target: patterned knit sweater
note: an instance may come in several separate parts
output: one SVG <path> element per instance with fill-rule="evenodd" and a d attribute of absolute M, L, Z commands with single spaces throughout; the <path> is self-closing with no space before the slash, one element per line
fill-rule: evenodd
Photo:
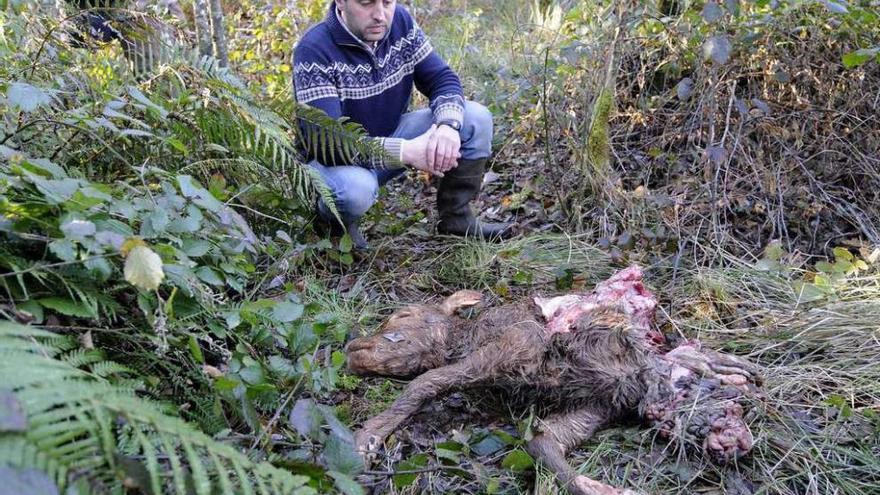
<path fill-rule="evenodd" d="M 325 19 L 311 28 L 303 35 L 294 52 L 293 84 L 297 101 L 319 108 L 334 118 L 347 117 L 363 126 L 369 135 L 379 140 L 388 155 L 365 158 L 356 164 L 370 168 L 384 168 L 400 166 L 402 139 L 390 138 L 408 107 L 414 86 L 429 98 L 435 121 L 450 119 L 462 122 L 464 110 L 463 92 L 459 78 L 434 51 L 428 39 L 404 7 L 398 5 L 386 36 L 373 47 L 354 36 L 340 19 L 333 2 Z"/>

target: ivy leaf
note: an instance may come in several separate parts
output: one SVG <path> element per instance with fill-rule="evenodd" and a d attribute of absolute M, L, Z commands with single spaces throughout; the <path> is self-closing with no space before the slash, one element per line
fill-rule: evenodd
<path fill-rule="evenodd" d="M 52 100 L 51 95 L 45 91 L 29 84 L 16 82 L 9 85 L 6 96 L 9 103 L 12 107 L 16 107 L 22 111 L 28 113 L 32 112 L 40 107 L 49 105 Z"/>
<path fill-rule="evenodd" d="M 351 477 L 343 473 L 335 471 L 328 471 L 328 475 L 332 477 L 335 485 L 340 491 L 346 495 L 365 495 L 364 489 Z"/>
<path fill-rule="evenodd" d="M 94 318 L 96 315 L 93 309 L 83 303 L 73 301 L 69 299 L 58 297 L 39 298 L 38 302 L 44 307 L 55 311 L 66 316 L 85 318 Z"/>
<path fill-rule="evenodd" d="M 710 61 L 717 65 L 724 65 L 729 61 L 732 50 L 732 45 L 727 35 L 717 35 L 709 38 L 703 43 L 703 57 L 704 61 L 708 62 Z"/>
<path fill-rule="evenodd" d="M 507 455 L 502 462 L 502 467 L 517 472 L 524 471 L 531 468 L 534 464 L 534 460 L 529 454 L 522 450 L 514 450 Z"/>
<path fill-rule="evenodd" d="M 287 301 L 276 304 L 272 313 L 275 320 L 284 323 L 288 323 L 297 320 L 303 315 L 304 309 L 303 305 Z"/>

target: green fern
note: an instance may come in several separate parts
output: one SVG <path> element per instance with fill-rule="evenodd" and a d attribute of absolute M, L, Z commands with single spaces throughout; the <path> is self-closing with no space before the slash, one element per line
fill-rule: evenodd
<path fill-rule="evenodd" d="M 87 358 L 90 353 L 78 352 L 59 358 L 71 342 L 52 333 L 7 322 L 0 322 L 0 375 L 11 395 L 3 398 L 7 406 L 0 420 L 6 426 L 0 433 L 0 467 L 41 470 L 62 489 L 85 482 L 92 493 L 109 493 L 136 486 L 144 493 L 211 494 L 311 494 L 315 491 L 305 485 L 309 478 L 294 475 L 266 463 L 254 462 L 228 445 L 215 441 L 178 418 L 165 414 L 160 407 L 100 378 L 101 374 L 116 371 L 113 366 Z M 78 368 L 70 360 L 79 364 L 90 362 L 93 368 L 91 373 Z M 19 409 L 21 418 L 15 418 Z"/>

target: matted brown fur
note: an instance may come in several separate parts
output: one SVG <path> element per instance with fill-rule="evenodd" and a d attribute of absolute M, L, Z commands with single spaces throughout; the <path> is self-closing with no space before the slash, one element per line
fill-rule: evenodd
<path fill-rule="evenodd" d="M 548 334 L 538 309 L 529 301 L 488 309 L 474 320 L 466 321 L 455 315 L 455 308 L 475 304 L 474 292 L 464 298 L 458 292 L 441 305 L 412 305 L 391 316 L 377 335 L 353 340 L 347 348 L 353 373 L 401 376 L 418 375 L 387 410 L 366 422 L 356 436 L 357 446 L 366 453 L 377 449 L 385 438 L 429 400 L 453 390 L 477 390 L 503 392 L 516 406 L 535 405 L 541 417 L 537 434 L 528 444 L 529 452 L 555 472 L 560 482 L 575 494 L 630 494 L 579 475 L 564 460 L 565 453 L 608 424 L 637 413 L 670 432 L 687 434 L 691 443 L 721 462 L 741 456 L 751 448 L 751 436 L 742 419 L 741 396 L 760 381 L 753 365 L 734 357 L 703 349 L 693 343 L 664 355 L 647 341 L 644 331 L 634 328 L 628 316 L 610 307 L 583 314 L 569 332 Z M 693 414 L 681 411 L 680 405 L 685 401 Z"/>

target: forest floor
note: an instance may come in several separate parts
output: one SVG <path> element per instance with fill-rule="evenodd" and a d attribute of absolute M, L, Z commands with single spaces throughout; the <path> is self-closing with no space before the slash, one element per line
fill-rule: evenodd
<path fill-rule="evenodd" d="M 610 138 L 619 164 L 602 191 L 587 195 L 574 179 L 587 180 L 562 170 L 577 168 L 566 130 L 545 132 L 537 123 L 542 110 L 520 94 L 520 109 L 506 103 L 491 88 L 529 87 L 540 95 L 542 35 L 514 37 L 513 26 L 530 22 L 506 11 L 464 12 L 432 3 L 423 9 L 421 20 L 441 52 L 461 69 L 469 97 L 484 98 L 497 117 L 496 154 L 476 208 L 487 221 L 517 221 L 523 233 L 514 240 L 496 245 L 434 236 L 436 183 L 416 172 L 387 186 L 362 227 L 373 247 L 347 268 L 330 264 L 313 268 L 326 275 L 307 297 L 334 299 L 351 323 L 352 335 L 370 334 L 393 309 L 412 302 L 437 301 L 460 287 L 484 291 L 487 306 L 524 297 L 587 289 L 618 268 L 634 262 L 646 267 L 647 283 L 662 299 L 657 322 L 667 334 L 701 339 L 708 345 L 750 357 L 766 369 L 768 394 L 751 426 L 758 442 L 752 456 L 732 466 L 717 467 L 657 438 L 655 432 L 631 425 L 609 429 L 570 456 L 577 469 L 608 483 L 654 493 L 782 494 L 876 493 L 880 482 L 880 387 L 880 340 L 874 315 L 880 316 L 880 271 L 877 267 L 877 232 L 876 191 L 843 193 L 847 180 L 861 176 L 875 184 L 880 174 L 875 151 L 879 138 L 873 130 L 854 157 L 864 157 L 866 168 L 845 178 L 820 169 L 834 164 L 804 160 L 810 172 L 798 176 L 797 159 L 784 171 L 758 168 L 746 158 L 736 163 L 723 156 L 719 170 L 704 175 L 704 164 L 715 162 L 676 129 L 652 129 L 652 121 L 703 128 L 681 108 L 644 110 L 621 89 Z M 482 398 L 456 393 L 428 404 L 419 415 L 388 440 L 383 461 L 361 478 L 376 493 L 517 493 L 535 485 L 534 493 L 557 493 L 552 477 L 517 464 L 509 452 L 522 446 L 535 417 L 510 418 Z M 389 405 L 405 383 L 382 379 L 351 380 L 351 388 L 333 397 L 339 415 L 354 426 Z M 771 103 L 777 113 L 772 122 L 741 121 L 739 125 L 758 129 L 753 145 L 771 133 L 778 147 L 788 138 L 821 147 L 828 134 L 779 137 L 776 133 L 800 114 L 782 91 Z M 641 67 L 631 66 L 618 75 L 618 86 L 631 89 Z M 485 55 L 510 69 L 499 73 L 477 60 Z M 880 88 L 876 68 L 858 86 Z M 517 56 L 539 68 L 516 74 L 517 60 Z M 877 118 L 859 109 L 852 120 L 863 119 L 878 128 Z M 756 116 L 764 104 L 753 102 L 745 114 Z M 556 104 L 565 109 L 565 98 L 577 96 L 562 91 Z M 861 260 L 865 270 L 846 267 Z M 741 150 L 751 155 L 762 143 Z M 834 204 L 846 193 L 846 204 Z"/>

